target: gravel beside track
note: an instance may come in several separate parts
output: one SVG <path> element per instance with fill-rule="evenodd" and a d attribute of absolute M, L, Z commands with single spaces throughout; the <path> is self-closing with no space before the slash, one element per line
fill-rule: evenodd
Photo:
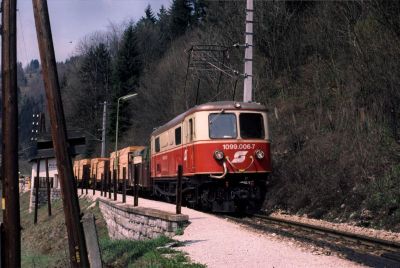
<path fill-rule="evenodd" d="M 181 241 L 186 245 L 177 249 L 187 252 L 193 261 L 207 265 L 209 267 L 310 267 L 363 267 L 360 265 L 340 258 L 336 256 L 318 255 L 321 253 L 316 253 L 315 248 L 308 248 L 295 243 L 288 239 L 284 239 L 274 234 L 267 234 L 255 232 L 225 219 L 201 212 L 186 208 L 182 208 L 182 213 L 189 216 L 190 225 L 184 230 L 184 234 L 180 236 L 175 236 L 174 239 Z M 171 204 L 139 198 L 139 206 L 154 208 L 175 213 L 175 206 Z M 92 195 L 92 191 L 87 195 L 80 195 L 80 189 L 78 193 L 80 197 L 96 198 L 101 198 L 99 190 L 94 197 Z M 127 195 L 127 204 L 133 204 L 133 198 Z M 122 201 L 122 195 L 118 195 L 118 201 Z"/>
<path fill-rule="evenodd" d="M 381 239 L 395 242 L 400 243 L 400 233 L 393 232 L 384 230 L 380 230 L 369 228 L 355 226 L 355 221 L 353 224 L 345 223 L 334 223 L 321 220 L 313 219 L 309 218 L 306 216 L 288 215 L 280 212 L 276 212 L 269 215 L 277 218 L 297 221 L 302 223 L 311 224 L 327 228 L 335 229 L 341 231 L 349 232 L 367 236 Z"/>

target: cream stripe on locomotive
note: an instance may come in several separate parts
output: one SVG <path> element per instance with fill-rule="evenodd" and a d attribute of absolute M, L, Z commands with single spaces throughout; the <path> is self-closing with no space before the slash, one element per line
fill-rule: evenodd
<path fill-rule="evenodd" d="M 176 150 L 180 150 L 185 149 L 187 145 L 209 144 L 220 143 L 224 143 L 224 140 L 203 140 L 199 141 L 195 141 L 191 143 L 183 145 L 181 145 L 178 147 L 172 148 L 168 150 L 162 151 L 158 153 L 152 154 L 152 156 L 158 156 L 175 151 Z M 227 145 L 234 144 L 257 144 L 266 143 L 266 141 L 264 140 L 225 140 L 225 144 Z M 244 149 L 239 147 L 237 148 L 227 148 L 228 150 L 231 149 Z M 267 143 L 271 143 L 268 140 Z"/>
<path fill-rule="evenodd" d="M 151 140 L 151 154 L 156 155 L 161 152 L 171 151 L 171 149 L 182 148 L 182 145 L 195 143 L 199 141 L 202 141 L 210 143 L 217 142 L 221 142 L 221 139 L 214 139 L 210 138 L 209 127 L 209 118 L 210 114 L 218 114 L 223 111 L 216 110 L 214 111 L 203 111 L 192 113 L 187 117 L 181 118 L 184 120 L 158 135 L 152 135 Z M 237 110 L 227 110 L 222 112 L 225 114 L 235 114 L 236 118 L 237 136 L 235 137 L 226 138 L 226 140 L 234 141 L 238 142 L 243 141 L 250 142 L 252 140 L 242 139 L 239 129 L 240 129 L 239 115 L 242 113 L 248 113 L 261 114 L 263 118 L 264 131 L 265 135 L 264 139 L 259 139 L 256 141 L 269 141 L 268 124 L 266 112 L 259 111 Z"/>

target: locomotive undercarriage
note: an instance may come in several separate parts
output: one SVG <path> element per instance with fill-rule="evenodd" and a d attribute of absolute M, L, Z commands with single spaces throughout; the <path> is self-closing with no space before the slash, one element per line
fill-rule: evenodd
<path fill-rule="evenodd" d="M 194 208 L 209 211 L 221 213 L 244 212 L 250 212 L 258 210 L 261 206 L 265 195 L 265 174 L 260 178 L 247 178 L 242 175 L 237 174 L 233 174 L 225 179 L 212 179 L 207 176 L 196 176 L 188 178 L 184 178 L 182 182 L 182 187 L 183 205 Z M 169 180 L 155 181 L 153 189 L 153 194 L 158 197 L 173 203 L 176 197 L 176 180 Z"/>

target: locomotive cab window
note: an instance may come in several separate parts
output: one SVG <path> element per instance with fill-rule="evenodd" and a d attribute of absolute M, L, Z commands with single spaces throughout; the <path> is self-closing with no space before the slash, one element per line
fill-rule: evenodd
<path fill-rule="evenodd" d="M 181 127 L 179 127 L 175 129 L 175 145 L 180 145 L 181 143 Z"/>
<path fill-rule="evenodd" d="M 160 139 L 158 136 L 155 140 L 155 152 L 160 152 Z"/>
<path fill-rule="evenodd" d="M 210 138 L 215 139 L 221 139 L 236 138 L 237 136 L 237 132 L 236 115 L 232 113 L 213 113 L 209 115 L 209 134 Z"/>
<path fill-rule="evenodd" d="M 240 134 L 242 138 L 246 139 L 253 138 L 257 139 L 261 139 L 265 138 L 264 124 L 262 115 L 257 113 L 242 113 L 239 115 L 240 127 Z"/>

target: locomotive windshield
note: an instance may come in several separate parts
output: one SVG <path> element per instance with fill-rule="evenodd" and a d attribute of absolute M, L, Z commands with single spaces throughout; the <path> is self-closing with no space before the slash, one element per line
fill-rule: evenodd
<path fill-rule="evenodd" d="M 236 115 L 232 113 L 213 113 L 209 115 L 209 132 L 210 138 L 215 139 L 222 138 L 237 138 L 237 134 Z"/>
<path fill-rule="evenodd" d="M 261 114 L 255 113 L 242 113 L 239 115 L 240 127 L 240 134 L 243 139 L 250 138 L 262 139 L 265 137 L 264 128 L 263 117 Z"/>

